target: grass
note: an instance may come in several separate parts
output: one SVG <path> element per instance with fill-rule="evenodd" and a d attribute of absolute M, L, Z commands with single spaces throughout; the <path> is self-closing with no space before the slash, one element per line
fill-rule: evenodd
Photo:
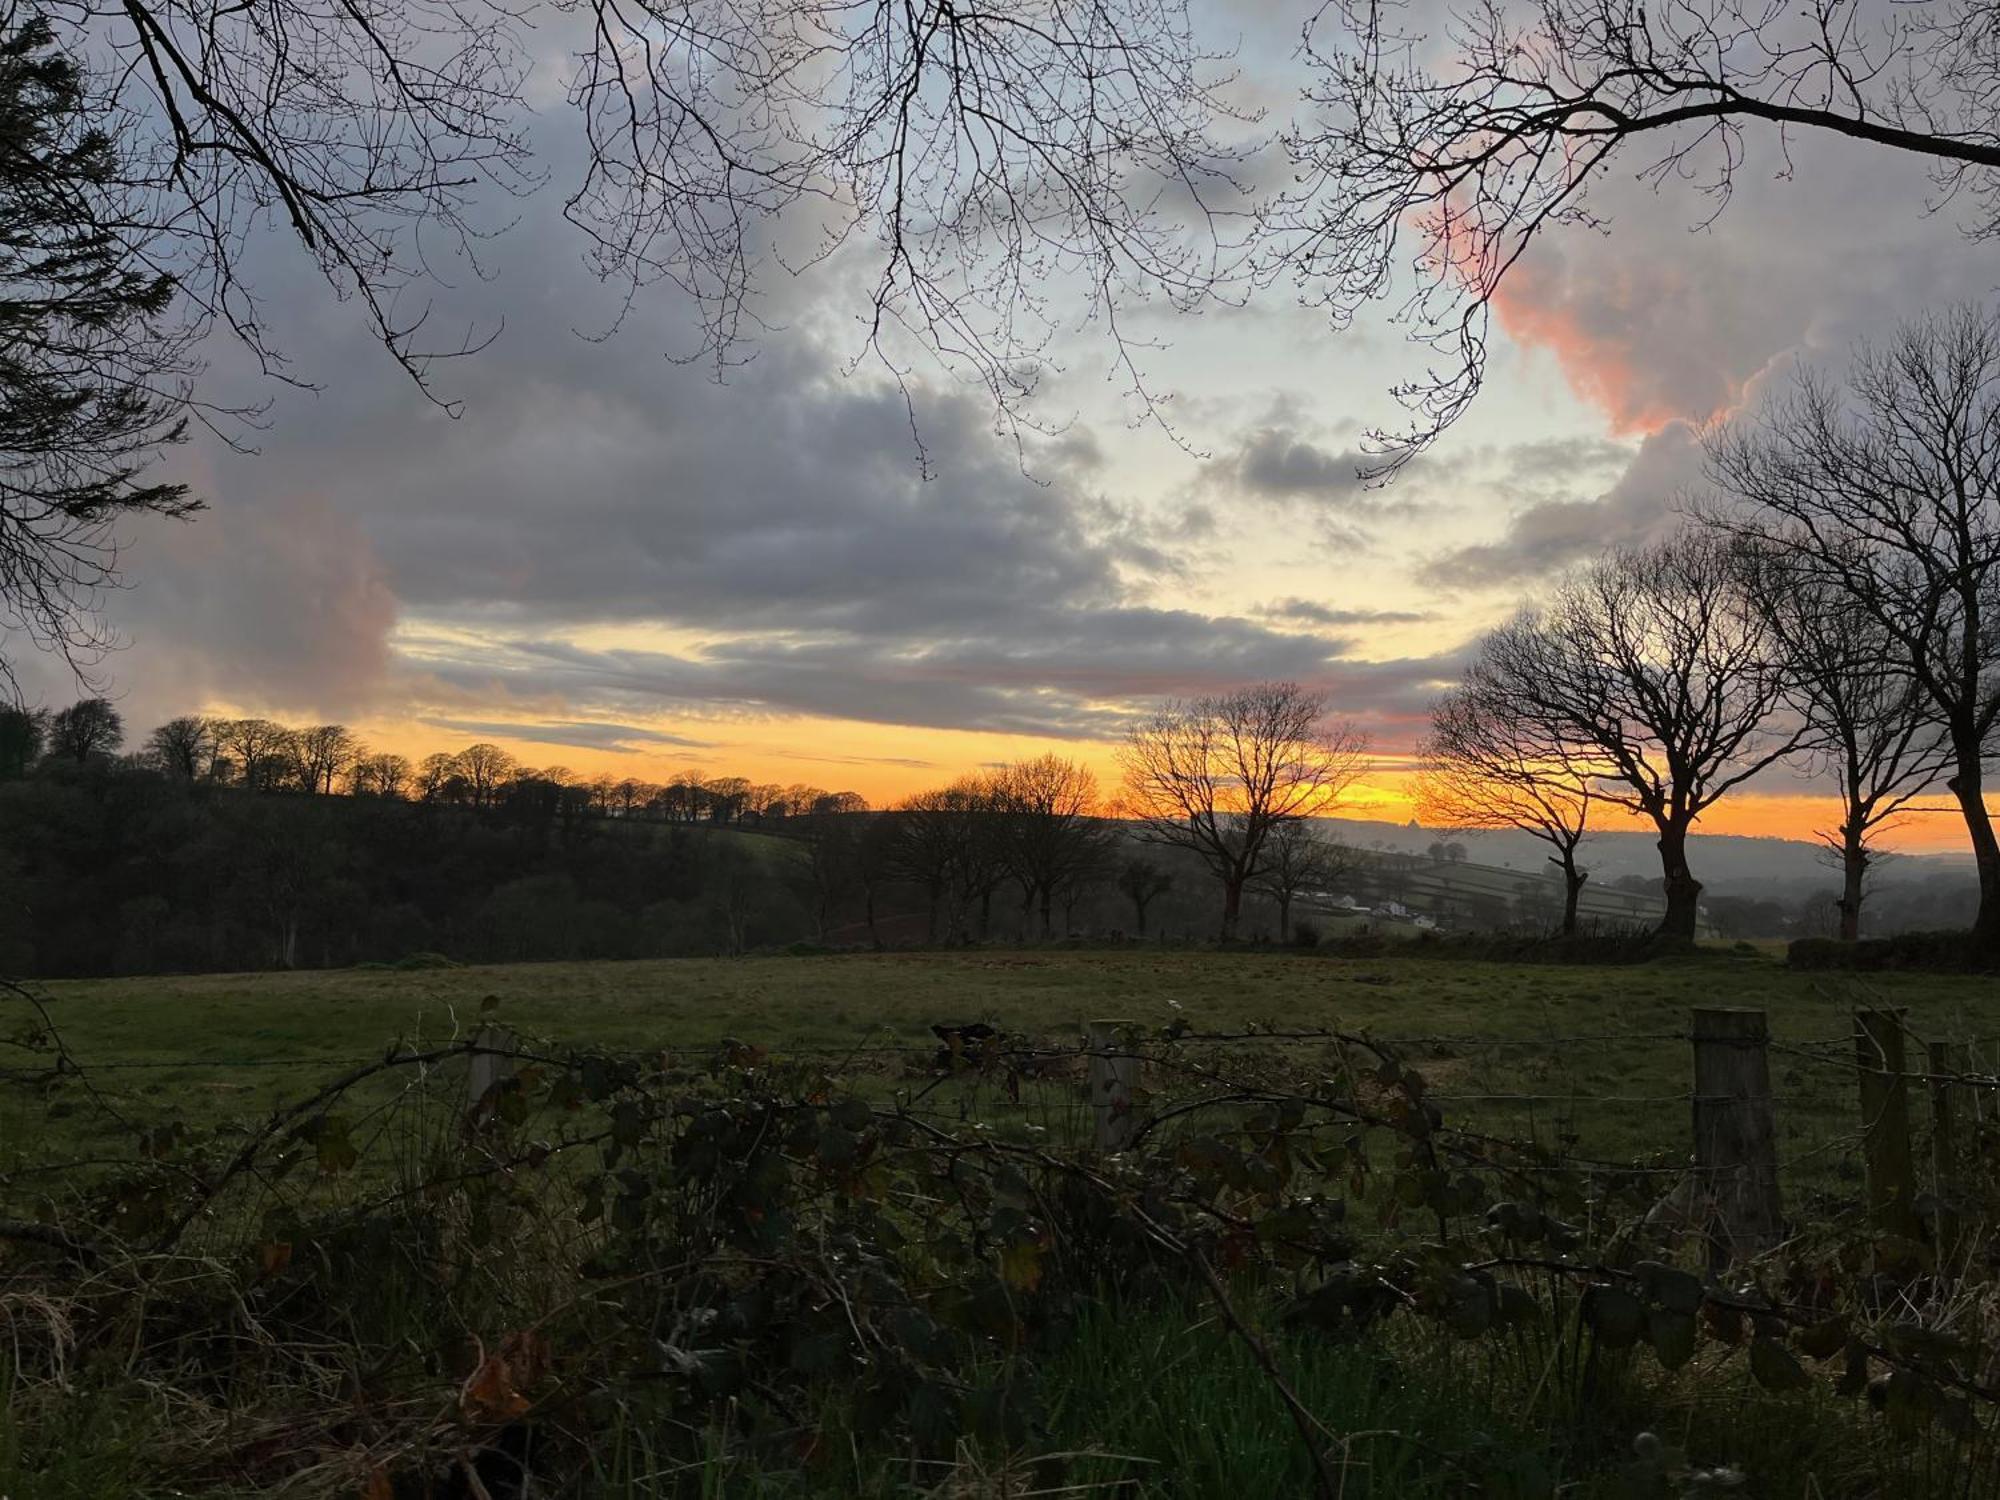
<path fill-rule="evenodd" d="M 1182 1017 L 1201 1029 L 1332 1027 L 1400 1038 L 1453 1117 L 1511 1133 L 1571 1134 L 1588 1154 L 1617 1158 L 1687 1151 L 1688 1010 L 1702 1004 L 1761 1005 L 1771 1016 L 1782 1150 L 1793 1173 L 1842 1170 L 1837 1144 L 1857 1129 L 1851 1070 L 1813 1047 L 1841 1049 L 1855 1004 L 1906 1005 L 1913 1028 L 1930 1036 L 2000 1034 L 2000 994 L 1989 980 L 1892 974 L 1860 982 L 1791 973 L 1768 955 L 1726 951 L 1626 968 L 1512 965 L 1426 958 L 1133 950 L 1035 950 L 205 976 L 50 985 L 55 1021 L 128 1123 L 107 1124 L 70 1088 L 0 1090 L 0 1167 L 66 1153 L 132 1157 L 129 1128 L 171 1115 L 229 1131 L 401 1036 L 440 1038 L 478 1025 L 488 995 L 515 1030 L 619 1048 L 701 1049 L 724 1037 L 838 1055 L 852 1047 L 882 1089 L 906 1081 L 879 1046 L 929 1048 L 931 1022 L 987 1019 L 1023 1033 L 1065 1036 L 1087 1017 L 1115 1017 L 1154 1027 Z M 1274 1342 L 1288 1381 L 1336 1439 L 1343 1496 L 1424 1497 L 1462 1494 L 1603 1497 L 1637 1494 L 1622 1475 L 1642 1428 L 1705 1462 L 1741 1463 L 1753 1494 L 1910 1497 L 1994 1493 L 1989 1443 L 1888 1442 L 1866 1405 L 1753 1388 L 1741 1350 L 1710 1350 L 1674 1377 L 1642 1351 L 1610 1369 L 1587 1405 L 1558 1395 L 1547 1358 L 1491 1340 L 1470 1346 L 1408 1319 L 1360 1343 L 1283 1330 L 1269 1301 L 1247 1288 L 1243 1304 Z M 1032 1492 L 1153 1496 L 1165 1500 L 1309 1493 L 1307 1461 L 1278 1393 L 1209 1307 L 1084 1302 L 1025 1376 L 1040 1416 L 1032 1452 L 963 1448 L 954 1459 L 870 1451 L 860 1431 L 840 1475 L 755 1463 L 719 1432 L 712 1461 L 642 1429 L 599 1450 L 604 1495 L 988 1497 Z M 107 1345 L 32 1417 L 9 1388 L 9 1353 L 0 1340 L 0 1497 L 166 1496 L 157 1462 L 207 1433 L 193 1418 L 253 1415 L 274 1424 L 348 1386 L 393 1351 L 438 1349 L 479 1310 L 431 1308 L 365 1255 L 326 1284 L 368 1287 L 315 1342 L 267 1352 L 209 1395 L 135 1377 Z M 489 1264 L 513 1327 L 567 1295 L 556 1257 L 523 1240 Z M 458 1132 L 450 1087 L 441 1117 L 404 1118 L 393 1128 Z M 455 1374 L 430 1371 L 416 1387 L 449 1406 Z M 1959 1482 L 1968 1463 L 1986 1475 L 1986 1489 Z M 825 1430 L 842 1429 L 836 1384 Z M 5 1305 L 0 1324 L 33 1311 Z"/>
<path fill-rule="evenodd" d="M 1981 977 L 1886 974 L 1862 980 L 1791 972 L 1766 954 L 1730 951 L 1629 967 L 1545 966 L 1399 957 L 1336 959 L 1307 954 L 1195 952 L 1138 948 L 1110 951 L 1004 950 L 215 975 L 52 983 L 54 1017 L 71 1049 L 134 1127 L 175 1115 L 197 1129 L 252 1119 L 398 1038 L 460 1036 L 478 1024 L 484 998 L 498 997 L 500 1018 L 522 1033 L 621 1048 L 702 1049 L 724 1038 L 819 1052 L 929 1046 L 931 1022 L 984 1019 L 1023 1033 L 1066 1037 L 1086 1018 L 1114 1017 L 1156 1027 L 1184 1017 L 1200 1030 L 1334 1027 L 1414 1040 L 1407 1050 L 1455 1118 L 1511 1135 L 1570 1139 L 1582 1153 L 1617 1160 L 1686 1148 L 1689 1010 L 1698 1005 L 1763 1006 L 1771 1016 L 1782 1157 L 1815 1171 L 1846 1171 L 1835 1143 L 1853 1130 L 1852 1072 L 1837 1065 L 1857 1004 L 1905 1005 L 1913 1030 L 1932 1037 L 2000 1035 L 2000 987 Z M 63 1151 L 129 1153 L 129 1138 L 94 1110 L 0 1092 L 0 1167 Z"/>

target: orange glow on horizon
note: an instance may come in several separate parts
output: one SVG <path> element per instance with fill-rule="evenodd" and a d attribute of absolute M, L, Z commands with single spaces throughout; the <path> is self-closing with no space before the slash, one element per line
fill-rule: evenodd
<path fill-rule="evenodd" d="M 623 751 L 559 744 L 500 733 L 475 733 L 408 720 L 361 721 L 351 726 L 372 750 L 404 754 L 414 763 L 433 751 L 454 752 L 482 739 L 500 745 L 524 765 L 540 768 L 562 766 L 584 780 L 603 775 L 662 783 L 693 770 L 707 777 L 742 776 L 753 783 L 810 784 L 831 791 L 856 791 L 881 809 L 919 791 L 998 765 L 1051 752 L 1081 761 L 1096 775 L 1102 803 L 1113 803 L 1121 790 L 1115 743 L 909 727 L 830 719 L 676 720 L 671 732 L 706 743 L 684 748 L 643 746 Z M 1694 832 L 1817 842 L 1816 830 L 1833 825 L 1839 810 L 1832 796 L 1740 792 L 1723 799 L 1697 823 Z M 1331 817 L 1408 825 L 1414 815 L 1414 771 L 1404 757 L 1384 756 L 1351 787 Z M 1967 849 L 1959 814 L 1941 799 L 1883 834 L 1882 847 L 1906 853 L 1955 853 Z M 1604 805 L 1593 816 L 1600 829 L 1644 832 L 1650 825 L 1628 812 Z"/>

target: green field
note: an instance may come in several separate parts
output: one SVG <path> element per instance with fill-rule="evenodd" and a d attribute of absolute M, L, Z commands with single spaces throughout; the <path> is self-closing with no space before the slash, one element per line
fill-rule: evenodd
<path fill-rule="evenodd" d="M 350 1500 L 499 1440 L 496 1414 L 528 1411 L 584 1494 L 630 1499 L 1134 1494 L 1169 1500 L 1310 1492 L 1309 1462 L 1266 1357 L 1312 1414 L 1340 1471 L 1331 1493 L 1402 1500 L 1477 1492 L 1543 1500 L 1707 1493 L 1629 1477 L 1640 1433 L 1745 1469 L 1752 1492 L 1876 1500 L 1991 1499 L 1996 1434 L 1987 1420 L 1889 1442 L 1869 1402 L 1836 1399 L 1829 1366 L 1782 1388 L 1720 1333 L 1684 1366 L 1599 1336 L 1572 1284 L 1531 1258 L 1509 1283 L 1542 1310 L 1470 1343 L 1445 1302 L 1362 1334 L 1306 1316 L 1352 1254 L 1427 1297 L 1429 1215 L 1401 1213 L 1422 1176 L 1414 1131 L 1312 1124 L 1305 1191 L 1259 1186 L 1273 1098 L 1300 1100 L 1347 1063 L 1330 1042 L 1271 1031 L 1364 1033 L 1422 1073 L 1448 1122 L 1558 1148 L 1569 1161 L 1531 1169 L 1594 1235 L 1602 1202 L 1628 1233 L 1690 1153 L 1688 1013 L 1703 1005 L 1761 1006 L 1770 1014 L 1787 1218 L 1834 1244 L 1858 1221 L 1852 1010 L 1901 1005 L 1920 1039 L 2000 1035 L 2000 990 L 1990 980 L 1892 975 L 1865 983 L 1790 972 L 1772 954 L 1732 949 L 1617 968 L 1128 947 L 203 976 L 51 984 L 46 1003 L 82 1076 L 13 1067 L 0 1098 L 0 1219 L 15 1220 L 0 1308 L 43 1309 L 0 1344 L 0 1493 L 42 1497 L 292 1494 Z M 931 1023 L 983 1021 L 1060 1048 L 1092 1018 L 1194 1030 L 1185 1045 L 1149 1044 L 1143 1107 L 1169 1113 L 1180 1086 L 1212 1102 L 1113 1164 L 1086 1149 L 1078 1061 L 939 1072 Z M 397 1066 L 256 1133 L 271 1111 L 402 1042 L 440 1042 L 502 1024 L 536 1054 L 592 1046 L 639 1057 L 625 1085 L 555 1095 L 606 1062 L 544 1061 L 467 1114 L 464 1069 Z M 126 1238 L 84 1276 L 49 1255 L 46 1224 L 119 1225 L 136 1184 L 237 1155 L 239 1140 L 260 1154 L 171 1251 Z M 1210 1237 L 1231 1282 L 1186 1280 L 1102 1227 L 1157 1201 L 1117 1185 L 1138 1170 L 1168 1204 L 1208 1205 L 1247 1231 Z M 684 1304 L 740 1319 L 727 1344 L 683 1346 Z M 140 1161 L 138 1132 L 172 1120 L 206 1150 Z M 532 1401 L 474 1380 L 513 1339 Z M 1985 1291 L 1919 1308 L 1926 1322 L 1984 1325 Z M 688 1225 L 736 1225 L 695 1275 L 679 1246 Z M 1485 1192 L 1452 1223 L 1463 1244 L 1512 1245 L 1487 1223 Z M 760 1102 L 783 1098 L 790 1134 L 771 1146 Z M 1348 1073 L 1354 1099 L 1393 1073 L 1371 1066 Z M 1310 1276 L 1290 1240 L 1324 1233 Z M 746 1393 L 724 1382 L 737 1361 L 763 1373 Z M 1109 1179 L 1080 1196 L 1072 1162 Z M 1658 1167 L 1663 1176 L 1602 1171 L 1593 1162 Z M 1270 1343 L 1231 1333 L 1241 1311 Z"/>
<path fill-rule="evenodd" d="M 435 1040 L 468 1033 L 491 995 L 499 1018 L 522 1035 L 629 1050 L 699 1050 L 727 1037 L 812 1057 L 885 1088 L 923 1066 L 931 1022 L 990 1021 L 1009 1031 L 1063 1042 L 1088 1018 L 1116 1018 L 1155 1028 L 1183 1018 L 1199 1031 L 1333 1028 L 1402 1040 L 1453 1118 L 1512 1135 L 1572 1136 L 1576 1152 L 1616 1160 L 1686 1148 L 1689 1010 L 1698 1005 L 1762 1006 L 1770 1013 L 1783 1154 L 1820 1170 L 1839 1167 L 1856 1120 L 1851 1068 L 1838 1067 L 1856 1005 L 1905 1005 L 1913 1032 L 1929 1037 L 2000 1036 L 2000 985 L 1979 977 L 1884 975 L 1862 982 L 1791 972 L 1767 955 L 1731 951 L 1627 967 L 1498 964 L 1455 960 L 1131 949 L 1122 951 L 974 950 L 960 952 L 220 975 L 60 983 L 46 986 L 64 1040 L 129 1124 L 173 1114 L 193 1123 L 249 1120 L 396 1040 Z M 86 1107 L 51 1115 L 32 1095 L 0 1093 L 1 1161 L 118 1150 L 121 1129 Z"/>

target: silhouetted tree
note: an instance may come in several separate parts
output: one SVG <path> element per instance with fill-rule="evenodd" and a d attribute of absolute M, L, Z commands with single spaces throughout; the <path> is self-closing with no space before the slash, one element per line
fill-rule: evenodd
<path fill-rule="evenodd" d="M 411 785 L 414 773 L 408 758 L 392 752 L 361 756 L 352 767 L 352 786 L 355 796 L 374 796 L 386 798 L 402 798 Z"/>
<path fill-rule="evenodd" d="M 1785 679 L 1760 613 L 1746 595 L 1728 542 L 1703 530 L 1688 529 L 1650 547 L 1620 550 L 1566 577 L 1546 612 L 1527 612 L 1483 638 L 1465 681 L 1486 711 L 1532 742 L 1557 749 L 1570 770 L 1590 773 L 1596 795 L 1646 818 L 1656 829 L 1667 900 L 1659 935 L 1671 943 L 1691 943 L 1697 931 L 1701 887 L 1688 866 L 1687 837 L 1694 823 L 1721 796 L 1792 752 L 1804 736 L 1801 727 L 1773 725 L 1784 699 Z"/>
<path fill-rule="evenodd" d="M 344 725 L 330 724 L 307 727 L 296 732 L 295 743 L 301 777 L 305 790 L 317 794 L 331 795 L 337 782 L 365 752 L 361 744 Z"/>
<path fill-rule="evenodd" d="M 1829 587 L 1872 620 L 1894 646 L 1896 667 L 1913 679 L 1948 739 L 1952 762 L 1947 783 L 1965 820 L 1982 891 L 1973 933 L 1981 953 L 2000 956 L 2000 845 L 1986 801 L 1984 763 L 2000 721 L 2000 312 L 1967 306 L 1904 326 L 1889 343 L 1857 352 L 1843 386 L 1808 373 L 1763 413 L 1715 434 L 1708 446 L 1712 478 L 1743 505 L 1708 507 L 1711 524 L 1784 560 L 1792 576 Z"/>
<path fill-rule="evenodd" d="M 1038 910 L 1041 937 L 1053 936 L 1052 907 L 1058 891 L 1071 883 L 1074 876 L 1097 865 L 1103 835 L 1095 814 L 1097 795 L 1096 777 L 1087 767 L 1052 753 L 1003 767 L 991 777 L 987 790 L 1002 861 L 1022 890 L 1024 906 Z"/>
<path fill-rule="evenodd" d="M 495 804 L 501 788 L 517 768 L 514 758 L 501 747 L 482 741 L 462 750 L 452 760 L 452 771 L 464 781 L 472 806 L 483 808 Z"/>
<path fill-rule="evenodd" d="M 1547 843 L 1554 852 L 1548 857 L 1563 879 L 1562 933 L 1567 936 L 1577 932 L 1579 898 L 1588 876 L 1578 863 L 1577 852 L 1588 832 L 1595 762 L 1578 756 L 1546 716 L 1514 712 L 1506 695 L 1494 696 L 1491 686 L 1502 679 L 1486 669 L 1474 669 L 1466 683 L 1440 699 L 1432 709 L 1430 733 L 1420 750 L 1417 809 L 1423 823 L 1442 828 L 1515 828 Z"/>
<path fill-rule="evenodd" d="M 1762 610 L 1785 663 L 1790 703 L 1811 729 L 1800 753 L 1809 772 L 1835 783 L 1843 812 L 1837 827 L 1819 833 L 1842 877 L 1838 937 L 1857 940 L 1870 870 L 1881 857 L 1876 841 L 1912 802 L 1940 783 L 1953 763 L 1951 742 L 1916 677 L 1905 667 L 1898 643 L 1868 610 L 1811 566 L 1800 569 L 1793 549 L 1777 551 L 1753 543 L 1742 549 L 1749 593 Z"/>
<path fill-rule="evenodd" d="M 1267 840 L 1261 869 L 1252 880 L 1253 887 L 1268 896 L 1279 909 L 1279 942 L 1291 942 L 1291 911 L 1299 896 L 1323 889 L 1338 879 L 1345 866 L 1345 851 L 1331 839 L 1316 831 L 1308 821 L 1294 820 L 1278 825 Z"/>
<path fill-rule="evenodd" d="M 155 728 L 148 737 L 147 747 L 163 769 L 179 780 L 191 783 L 209 774 L 218 747 L 212 721 L 198 715 L 178 716 Z"/>
<path fill-rule="evenodd" d="M 1139 856 L 1130 856 L 1122 863 L 1117 876 L 1117 887 L 1133 904 L 1136 935 L 1143 937 L 1147 934 L 1148 912 L 1151 904 L 1157 897 L 1172 889 L 1174 882 L 1172 874 L 1151 861 Z"/>
<path fill-rule="evenodd" d="M 108 700 L 94 697 L 81 700 L 51 716 L 48 722 L 47 737 L 50 754 L 79 764 L 115 754 L 124 741 L 122 717 Z"/>
<path fill-rule="evenodd" d="M 1266 843 L 1276 829 L 1291 820 L 1330 813 L 1362 768 L 1365 742 L 1352 727 L 1328 722 L 1325 696 L 1289 683 L 1267 683 L 1224 695 L 1170 703 L 1132 731 L 1120 753 L 1128 798 L 1148 841 L 1189 850 L 1202 860 L 1223 886 L 1222 939 L 1235 938 L 1245 886 L 1264 869 Z"/>
<path fill-rule="evenodd" d="M 200 508 L 183 484 L 142 478 L 155 452 L 185 436 L 189 336 L 166 322 L 176 285 L 159 263 L 171 255 L 171 234 L 134 178 L 146 168 L 82 66 L 83 49 L 59 48 L 49 18 L 11 6 L 0 20 L 0 348 L 0 628 L 81 666 L 107 645 L 95 610 L 98 592 L 115 581 L 118 522 L 137 513 L 183 517 Z M 13 684 L 14 665 L 0 656 L 0 683 Z"/>
<path fill-rule="evenodd" d="M 18 779 L 26 775 L 42 755 L 46 729 L 46 716 L 42 711 L 0 705 L 0 780 Z"/>
<path fill-rule="evenodd" d="M 446 788 L 456 773 L 456 756 L 442 752 L 434 752 L 425 756 L 415 771 L 413 784 L 416 797 L 423 802 L 433 803 L 445 800 Z"/>
<path fill-rule="evenodd" d="M 293 731 L 271 720 L 255 717 L 217 722 L 214 730 L 218 744 L 232 758 L 239 784 L 252 791 L 272 790 L 283 784 L 294 762 Z"/>

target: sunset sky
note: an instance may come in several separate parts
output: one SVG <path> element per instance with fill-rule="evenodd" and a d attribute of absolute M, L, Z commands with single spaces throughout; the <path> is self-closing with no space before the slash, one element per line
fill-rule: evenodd
<path fill-rule="evenodd" d="M 221 393 L 272 401 L 247 455 L 203 435 L 168 460 L 211 502 L 196 522 L 135 527 L 109 617 L 130 644 L 98 668 L 135 730 L 188 710 L 349 723 L 375 747 L 415 754 L 492 739 L 530 763 L 662 780 L 685 768 L 858 790 L 878 804 L 980 766 L 1056 749 L 1088 759 L 1109 785 L 1121 727 L 1157 699 L 1284 677 L 1320 686 L 1371 735 L 1378 758 L 1350 813 L 1406 819 L 1404 766 L 1428 705 L 1473 638 L 1571 562 L 1658 530 L 1700 478 L 1691 428 L 1754 403 L 1799 360 L 1823 362 L 1912 312 L 1994 290 L 1994 254 L 1925 209 L 1930 185 L 1914 161 L 1801 139 L 1786 156 L 1753 131 L 1735 202 L 1705 231 L 1709 200 L 1617 176 L 1594 200 L 1615 229 L 1551 236 L 1521 265 L 1503 301 L 1486 390 L 1470 416 L 1386 490 L 1356 482 L 1360 432 L 1401 419 L 1389 386 L 1422 373 L 1425 358 L 1384 315 L 1339 334 L 1280 287 L 1235 310 L 1127 309 L 1127 333 L 1167 345 L 1144 360 L 1154 387 L 1171 392 L 1172 435 L 1138 418 L 1096 327 L 1076 327 L 1038 409 L 1065 427 L 1016 451 L 980 389 L 917 370 L 918 424 L 934 475 L 923 479 L 902 397 L 859 352 L 866 246 L 797 281 L 771 272 L 756 359 L 727 375 L 666 357 L 691 344 L 689 309 L 665 289 L 646 293 L 613 335 L 620 297 L 592 278 L 554 187 L 518 206 L 519 223 L 436 295 L 434 325 L 499 331 L 490 349 L 437 372 L 460 418 L 424 402 L 282 239 L 259 246 L 253 267 L 302 390 L 272 390 L 228 344 L 212 352 Z M 1210 39 L 1242 48 L 1244 89 L 1285 114 L 1296 94 L 1288 49 L 1304 10 L 1213 8 Z M 1827 810 L 1799 781 L 1777 776 L 1756 795 L 1725 800 L 1701 829 L 1808 837 Z M 1938 816 L 1902 830 L 1904 847 L 1957 848 L 1963 826 Z M 77 688 L 45 661 L 28 673 L 30 692 L 57 706 Z M 542 119 L 560 163 L 560 110 Z"/>

